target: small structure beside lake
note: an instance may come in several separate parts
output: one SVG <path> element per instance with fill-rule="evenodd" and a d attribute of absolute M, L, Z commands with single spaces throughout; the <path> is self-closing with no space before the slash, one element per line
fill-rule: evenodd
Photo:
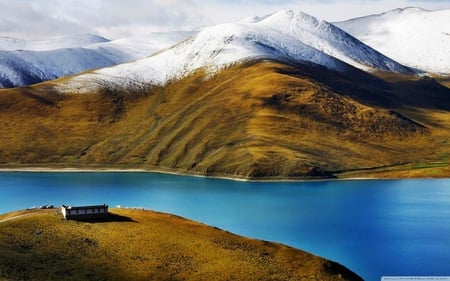
<path fill-rule="evenodd" d="M 103 205 L 81 206 L 70 206 L 62 205 L 61 210 L 64 219 L 83 220 L 90 220 L 103 219 L 108 217 L 108 205 L 104 204 Z"/>

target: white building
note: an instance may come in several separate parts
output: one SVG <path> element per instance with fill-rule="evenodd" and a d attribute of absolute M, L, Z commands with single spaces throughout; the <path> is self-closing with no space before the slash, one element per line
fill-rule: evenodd
<path fill-rule="evenodd" d="M 104 204 L 103 205 L 83 206 L 70 206 L 62 205 L 61 210 L 64 219 L 87 220 L 105 218 L 108 216 L 108 205 Z"/>

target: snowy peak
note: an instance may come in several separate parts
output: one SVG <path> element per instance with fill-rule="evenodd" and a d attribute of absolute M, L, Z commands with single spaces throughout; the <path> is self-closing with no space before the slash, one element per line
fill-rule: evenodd
<path fill-rule="evenodd" d="M 259 21 L 254 24 L 263 25 L 270 29 L 276 29 L 279 33 L 284 34 L 310 46 L 324 53 L 356 67 L 365 70 L 374 69 L 397 72 L 408 72 L 408 70 L 402 66 L 365 45 L 337 27 L 329 23 L 302 12 L 298 12 L 282 10 Z"/>
<path fill-rule="evenodd" d="M 294 62 L 311 63 L 322 66 L 335 71 L 346 71 L 349 65 L 365 70 L 380 70 L 404 73 L 411 73 L 411 70 L 384 56 L 328 22 L 319 20 L 313 16 L 300 12 L 283 10 L 267 16 L 248 18 L 239 22 L 223 24 L 204 28 L 173 47 L 142 60 L 96 71 L 73 79 L 77 85 L 70 88 L 78 89 L 85 85 L 87 80 L 92 81 L 91 85 L 102 85 L 106 82 L 119 87 L 126 85 L 136 85 L 144 83 L 164 84 L 168 81 L 186 76 L 193 71 L 200 68 L 212 73 L 230 65 L 246 61 L 260 59 L 271 59 L 289 63 Z"/>
<path fill-rule="evenodd" d="M 380 70 L 404 73 L 410 73 L 410 70 L 367 46 L 361 42 L 335 26 L 329 23 L 302 12 L 296 12 L 289 10 L 282 10 L 273 14 L 262 17 L 253 17 L 234 23 L 225 24 L 203 29 L 193 41 L 205 47 L 201 49 L 216 49 L 215 55 L 221 54 L 216 50 L 239 50 L 243 51 L 241 58 L 237 55 L 236 60 L 252 57 L 264 57 L 285 60 L 307 61 L 338 71 L 343 70 L 342 61 L 363 70 Z"/>
<path fill-rule="evenodd" d="M 273 27 L 279 29 L 288 27 L 298 29 L 296 28 L 301 28 L 304 30 L 316 30 L 321 23 L 326 23 L 325 21 L 321 21 L 315 17 L 305 13 L 301 11 L 296 12 L 292 10 L 281 10 L 269 15 L 268 15 L 253 23 L 258 23 Z"/>
<path fill-rule="evenodd" d="M 380 14 L 357 18 L 342 22 L 333 23 L 373 48 L 402 63 L 411 67 L 434 73 L 450 74 L 450 31 L 450 10 L 442 10 L 430 11 L 419 8 L 409 7 L 410 8 L 398 9 Z"/>

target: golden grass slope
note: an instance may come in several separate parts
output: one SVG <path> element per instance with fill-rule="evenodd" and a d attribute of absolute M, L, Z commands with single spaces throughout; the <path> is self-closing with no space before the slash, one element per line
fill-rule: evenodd
<path fill-rule="evenodd" d="M 0 91 L 0 126 L 3 136 L 0 142 L 0 161 L 6 167 L 17 165 L 31 165 L 84 167 L 90 165 L 105 167 L 139 168 L 197 174 L 258 179 L 341 177 L 350 176 L 376 176 L 387 169 L 397 169 L 397 176 L 419 176 L 449 177 L 450 144 L 449 89 L 432 79 L 381 74 L 377 77 L 355 70 L 346 74 L 335 73 L 312 65 L 290 65 L 269 61 L 259 61 L 230 67 L 210 78 L 200 70 L 181 80 L 172 82 L 164 87 L 155 87 L 142 91 L 104 89 L 100 92 L 83 95 L 57 92 L 52 86 L 55 82 L 45 83 L 32 87 Z M 415 165 L 433 172 L 406 174 Z"/>
<path fill-rule="evenodd" d="M 87 222 L 65 221 L 56 209 L 35 211 L 31 213 L 20 212 L 13 215 L 26 215 L 2 223 L 0 215 L 0 280 L 197 280 L 362 280 L 355 274 L 338 264 L 296 249 L 275 243 L 244 238 L 219 229 L 207 226 L 172 215 L 141 210 L 113 209 L 111 221 L 91 223 Z"/>

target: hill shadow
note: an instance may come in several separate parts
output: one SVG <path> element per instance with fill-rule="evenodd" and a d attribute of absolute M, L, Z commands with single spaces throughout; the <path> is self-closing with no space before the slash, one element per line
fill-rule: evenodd
<path fill-rule="evenodd" d="M 387 74 L 380 73 L 376 74 L 365 72 L 351 66 L 347 66 L 346 72 L 337 72 L 317 65 L 304 63 L 290 63 L 293 69 L 282 69 L 278 72 L 296 77 L 306 77 L 313 80 L 337 93 L 347 96 L 372 106 L 380 106 L 386 108 L 411 107 L 450 111 L 450 89 L 446 87 L 433 78 L 425 76 L 421 77 L 409 75 L 395 74 L 391 73 Z"/>
<path fill-rule="evenodd" d="M 388 92 L 391 88 L 390 84 L 382 79 L 348 65 L 347 66 L 345 71 L 339 72 L 331 70 L 319 65 L 308 63 L 298 63 L 292 62 L 288 64 L 293 68 L 287 69 L 282 69 L 278 70 L 279 73 L 301 78 L 307 78 L 341 95 L 347 96 L 369 105 L 374 105 L 384 107 L 390 107 L 392 103 L 391 97 Z"/>
<path fill-rule="evenodd" d="M 111 213 L 108 213 L 106 216 L 102 217 L 87 217 L 85 218 L 81 217 L 77 217 L 68 219 L 66 220 L 71 220 L 80 222 L 91 223 L 99 223 L 118 222 L 136 222 L 136 221 L 129 217 Z"/>
<path fill-rule="evenodd" d="M 422 108 L 435 109 L 439 110 L 450 111 L 450 89 L 446 87 L 433 78 L 425 76 L 416 80 L 398 79 L 400 80 L 391 82 L 392 91 L 397 98 L 395 104 L 411 106 Z"/>

